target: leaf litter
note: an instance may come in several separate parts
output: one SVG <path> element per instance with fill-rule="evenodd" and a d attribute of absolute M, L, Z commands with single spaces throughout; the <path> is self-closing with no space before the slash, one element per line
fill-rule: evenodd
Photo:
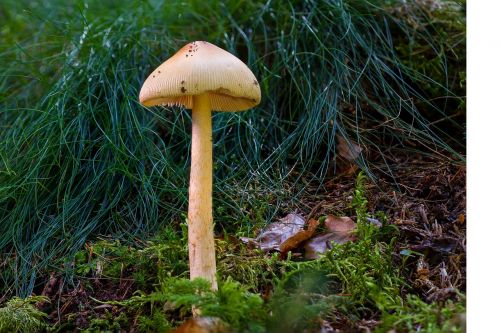
<path fill-rule="evenodd" d="M 309 219 L 306 226 L 305 219 L 303 216 L 293 213 L 288 215 L 276 222 L 270 224 L 259 233 L 256 238 L 241 237 L 240 239 L 252 247 L 267 252 L 272 250 L 279 251 L 284 258 L 288 252 L 304 248 L 304 259 L 315 259 L 330 249 L 332 242 L 340 244 L 356 240 L 354 233 L 356 228 L 356 224 L 351 218 L 346 216 L 340 217 L 328 215 L 322 224 L 316 219 Z M 318 234 L 316 232 L 321 224 L 325 232 Z"/>
<path fill-rule="evenodd" d="M 337 217 L 332 215 L 328 215 L 324 222 L 324 226 L 328 233 L 322 234 L 309 240 L 304 246 L 306 259 L 317 259 L 321 253 L 322 254 L 331 249 L 331 243 L 343 244 L 349 241 L 355 241 L 356 239 L 354 232 L 356 228 L 355 222 L 350 217 Z"/>
<path fill-rule="evenodd" d="M 302 231 L 305 224 L 305 219 L 300 215 L 292 213 L 279 220 L 278 222 L 272 223 L 265 227 L 259 235 L 255 238 L 240 237 L 240 239 L 244 242 L 252 246 L 260 249 L 266 252 L 271 250 L 275 250 L 279 251 L 282 244 Z"/>

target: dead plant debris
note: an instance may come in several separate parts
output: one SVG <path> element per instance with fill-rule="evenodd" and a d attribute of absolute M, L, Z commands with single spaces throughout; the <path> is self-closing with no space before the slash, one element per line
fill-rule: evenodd
<path fill-rule="evenodd" d="M 274 223 L 269 224 L 255 239 L 243 237 L 240 239 L 252 247 L 265 251 L 278 250 L 281 254 L 283 259 L 288 252 L 302 249 L 305 259 L 316 259 L 321 254 L 331 249 L 331 242 L 342 244 L 348 241 L 355 241 L 354 231 L 356 228 L 356 223 L 349 217 L 337 217 L 332 215 L 328 215 L 322 224 L 323 228 L 326 232 L 321 233 L 317 233 L 320 222 L 315 219 L 310 219 L 307 224 L 307 228 L 304 230 L 305 220 L 301 215 L 295 214 L 288 214 L 287 216 Z M 297 256 L 302 255 L 297 252 Z"/>

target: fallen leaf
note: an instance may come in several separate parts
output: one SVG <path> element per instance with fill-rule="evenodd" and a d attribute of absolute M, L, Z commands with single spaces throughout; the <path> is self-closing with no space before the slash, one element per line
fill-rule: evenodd
<path fill-rule="evenodd" d="M 307 230 L 304 230 L 305 219 L 301 216 L 296 214 L 290 214 L 275 223 L 269 225 L 255 238 L 239 238 L 244 242 L 257 247 L 265 251 L 278 250 L 284 255 L 288 252 L 295 249 L 306 242 L 304 246 L 306 259 L 314 259 L 331 248 L 331 242 L 342 244 L 349 241 L 354 241 L 355 237 L 353 233 L 356 227 L 354 221 L 348 217 L 337 217 L 332 215 L 328 215 L 325 221 L 325 227 L 328 233 L 311 238 L 316 230 L 319 224 L 318 220 L 310 219 Z"/>
<path fill-rule="evenodd" d="M 350 234 L 355 230 L 356 226 L 355 222 L 350 218 L 345 216 L 341 217 L 337 217 L 332 215 L 328 215 L 324 222 L 325 228 L 329 231 L 333 233 L 346 234 Z"/>
<path fill-rule="evenodd" d="M 352 141 L 338 134 L 337 135 L 336 156 L 338 157 L 335 161 L 335 169 L 333 170 L 336 174 L 348 176 L 352 176 L 357 173 L 358 167 L 357 160 L 362 151 L 361 147 Z"/>
<path fill-rule="evenodd" d="M 333 234 L 324 234 L 314 238 L 307 242 L 304 246 L 305 252 L 304 257 L 307 259 L 315 259 L 319 258 L 319 254 L 321 254 L 332 248 L 331 247 L 330 243 Z"/>
<path fill-rule="evenodd" d="M 309 240 L 304 246 L 306 259 L 317 259 L 319 255 L 331 249 L 331 241 L 340 244 L 355 240 L 355 236 L 353 233 L 357 225 L 348 217 L 336 217 L 329 214 L 325 221 L 325 228 L 331 232 L 320 235 Z"/>
<path fill-rule="evenodd" d="M 304 229 L 305 219 L 300 215 L 291 213 L 278 221 L 280 222 L 271 223 L 255 238 L 240 237 L 240 239 L 244 242 L 255 246 L 264 251 L 276 250 L 280 250 L 280 246 L 288 239 Z"/>
<path fill-rule="evenodd" d="M 309 220 L 307 229 L 298 231 L 296 234 L 287 239 L 281 244 L 279 248 L 282 255 L 283 256 L 290 251 L 295 249 L 304 242 L 312 237 L 315 231 L 319 224 L 318 220 L 313 219 Z"/>
<path fill-rule="evenodd" d="M 353 162 L 358 158 L 362 151 L 362 147 L 352 141 L 338 134 L 336 135 L 338 142 L 337 149 L 337 153 L 342 157 L 348 161 Z"/>

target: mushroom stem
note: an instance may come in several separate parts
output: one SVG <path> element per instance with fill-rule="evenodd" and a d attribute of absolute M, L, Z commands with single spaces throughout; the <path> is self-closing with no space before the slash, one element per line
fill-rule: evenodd
<path fill-rule="evenodd" d="M 207 93 L 193 96 L 192 119 L 191 167 L 189 193 L 188 222 L 189 257 L 190 267 L 190 276 L 191 280 L 202 277 L 211 283 L 213 290 L 217 290 L 215 253 L 212 208 L 212 136 L 211 107 L 209 97 Z"/>

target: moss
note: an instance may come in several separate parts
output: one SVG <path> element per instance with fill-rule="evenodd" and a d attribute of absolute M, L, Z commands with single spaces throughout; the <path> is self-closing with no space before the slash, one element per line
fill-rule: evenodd
<path fill-rule="evenodd" d="M 130 324 L 126 314 L 122 312 L 118 315 L 114 316 L 111 312 L 107 312 L 98 318 L 92 318 L 90 322 L 89 327 L 81 331 L 85 333 L 102 332 L 119 332 L 128 329 L 130 326 Z"/>
<path fill-rule="evenodd" d="M 267 254 L 259 250 L 248 249 L 246 245 L 228 236 L 226 239 L 216 241 L 217 251 L 217 268 L 218 276 L 223 280 L 230 278 L 243 284 L 248 287 L 253 292 L 265 293 L 271 289 L 275 280 L 280 278 L 288 269 L 288 266 L 292 263 L 289 261 L 284 261 L 279 258 L 279 253 Z"/>
<path fill-rule="evenodd" d="M 266 315 L 264 303 L 260 295 L 249 292 L 248 288 L 231 279 L 221 282 L 217 291 L 211 291 L 209 282 L 201 279 L 197 279 L 193 281 L 181 278 L 167 278 L 161 281 L 156 291 L 148 294 L 144 293 L 122 302 L 111 302 L 111 303 L 141 312 L 140 316 L 142 325 L 155 331 L 162 327 L 167 327 L 171 324 L 179 323 L 179 319 L 184 319 L 190 316 L 193 307 L 197 308 L 202 316 L 220 318 L 238 332 L 264 332 L 264 322 Z"/>
<path fill-rule="evenodd" d="M 402 330 L 432 333 L 445 332 L 465 332 L 465 308 L 464 299 L 461 297 L 460 301 L 456 302 L 449 300 L 445 302 L 433 302 L 429 304 L 425 302 L 415 295 L 408 295 L 405 301 L 397 310 L 392 313 L 387 313 L 382 316 L 381 324 L 377 328 L 376 332 L 386 332 L 390 329 L 396 327 Z"/>
<path fill-rule="evenodd" d="M 27 332 L 27 333 L 40 331 L 48 327 L 46 322 L 47 314 L 37 309 L 34 305 L 40 302 L 47 302 L 48 298 L 41 296 L 34 296 L 23 299 L 16 297 L 9 300 L 4 306 L 0 308 L 0 333 L 15 332 Z"/>
<path fill-rule="evenodd" d="M 146 289 L 161 276 L 180 275 L 184 274 L 188 271 L 186 240 L 184 236 L 175 232 L 173 228 L 167 227 L 157 237 L 149 241 L 139 244 L 135 247 L 124 245 L 119 241 L 102 240 L 87 244 L 85 249 L 78 251 L 74 258 L 74 272 L 81 277 L 117 279 L 131 276 L 139 289 Z"/>
<path fill-rule="evenodd" d="M 140 332 L 167 332 L 173 329 L 171 322 L 167 318 L 163 310 L 154 308 L 150 314 L 144 315 L 139 315 L 137 318 L 137 327 Z"/>

